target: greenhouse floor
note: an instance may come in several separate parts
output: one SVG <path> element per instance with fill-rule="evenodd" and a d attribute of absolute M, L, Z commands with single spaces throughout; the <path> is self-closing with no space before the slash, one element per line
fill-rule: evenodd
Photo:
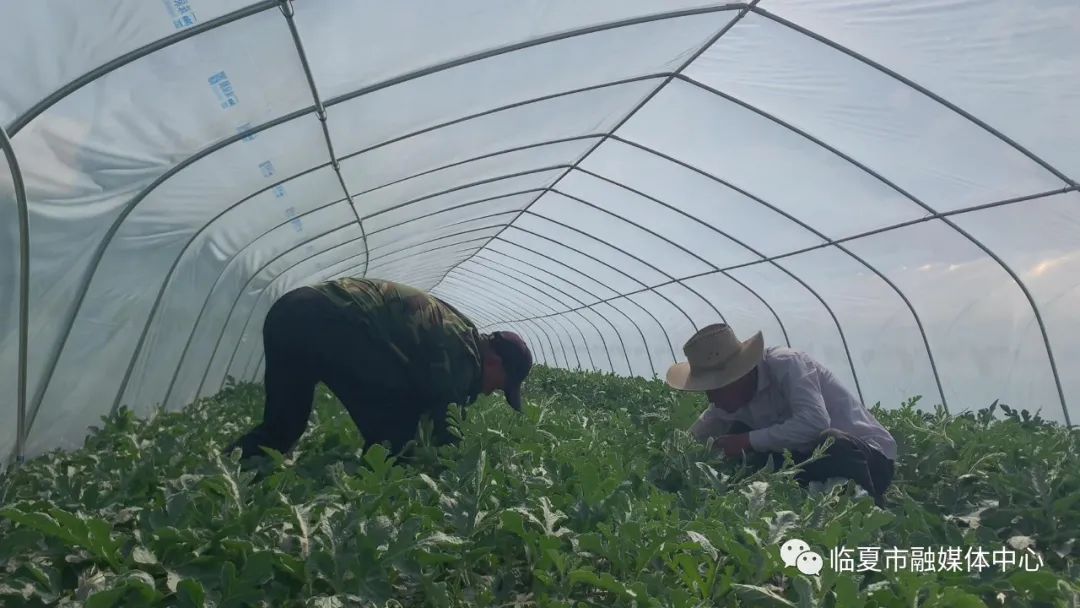
<path fill-rule="evenodd" d="M 956 417 L 921 412 L 913 403 L 876 413 L 898 441 L 900 458 L 884 511 L 850 485 L 799 487 L 789 469 L 774 473 L 709 456 L 682 433 L 705 405 L 701 397 L 674 394 L 663 383 L 537 368 L 528 382 L 524 420 L 496 397 L 470 406 L 459 445 L 435 449 L 421 446 L 412 462 L 395 466 L 380 446 L 361 454 L 361 439 L 344 411 L 321 386 L 311 426 L 295 452 L 248 473 L 219 450 L 251 425 L 261 409 L 261 386 L 235 385 L 182 411 L 141 420 L 123 410 L 74 453 L 45 455 L 0 478 L 0 606 L 23 606 L 544 606 L 944 606 L 1080 606 L 1080 550 L 1074 538 L 1080 529 L 1080 435 L 1002 407 Z M 820 574 L 785 565 L 780 546 L 790 539 L 802 540 L 823 559 Z"/>

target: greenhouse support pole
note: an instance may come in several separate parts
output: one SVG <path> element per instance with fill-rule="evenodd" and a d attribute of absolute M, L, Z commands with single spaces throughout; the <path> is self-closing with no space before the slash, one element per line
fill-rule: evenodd
<path fill-rule="evenodd" d="M 737 15 L 689 56 L 675 71 L 667 75 L 659 85 L 640 101 L 624 116 L 596 144 L 591 147 L 567 170 L 549 185 L 549 190 L 554 187 L 599 148 L 675 78 L 680 73 L 688 67 L 736 25 L 760 0 L 752 0 L 747 4 L 739 6 Z M 539 195 L 522 210 L 522 215 L 546 194 L 545 192 Z M 458 265 L 454 265 L 443 276 L 449 275 Z M 516 219 L 506 226 L 503 231 L 515 223 Z M 502 235 L 500 230 L 492 239 Z M 728 6 L 726 10 L 732 10 L 735 6 Z M 438 287 L 441 280 L 433 288 Z M 694 322 L 690 320 L 692 327 Z"/>
<path fill-rule="evenodd" d="M 365 266 L 362 276 L 366 276 L 367 272 L 366 264 L 369 256 L 368 241 L 360 214 L 345 182 L 329 131 L 325 106 L 319 94 L 314 78 L 294 17 L 295 11 L 291 0 L 280 0 L 279 7 L 286 20 L 312 96 L 332 166 L 345 197 L 348 201 L 362 236 L 365 255 Z"/>
<path fill-rule="evenodd" d="M 29 215 L 25 187 L 12 142 L 4 129 L 0 126 L 0 140 L 12 177 L 19 220 L 19 260 L 20 268 L 19 291 L 19 322 L 17 386 L 17 411 L 15 461 L 21 464 L 25 455 L 25 444 L 27 437 L 26 417 L 27 409 L 27 367 L 28 333 L 29 267 L 30 252 L 29 247 Z"/>
<path fill-rule="evenodd" d="M 584 302 L 565 291 L 550 283 L 536 276 L 511 267 L 496 261 L 480 256 L 475 256 L 471 263 L 486 267 L 496 272 L 516 272 L 522 276 L 526 276 L 542 285 L 548 289 L 559 293 L 575 301 L 579 306 L 584 304 Z M 577 314 L 591 326 L 600 338 L 606 355 L 608 360 L 609 369 L 614 370 L 614 365 L 607 342 L 599 328 L 588 318 L 578 312 Z M 490 266 L 482 263 L 478 260 L 482 260 L 506 269 L 505 271 Z M 524 280 L 514 276 L 520 281 L 524 282 Z M 592 366 L 596 369 L 595 362 Z M 586 342 L 586 347 L 588 351 L 588 345 Z"/>
<path fill-rule="evenodd" d="M 635 277 L 592 255 L 584 251 L 571 246 L 561 241 L 528 229 L 517 226 L 511 226 L 516 230 L 534 236 L 550 243 L 554 246 L 565 249 L 601 265 L 609 269 L 631 281 L 637 283 L 642 287 L 641 292 L 649 291 L 649 287 Z M 627 298 L 627 302 L 634 305 L 652 319 L 664 336 L 673 363 L 678 362 L 671 337 L 666 328 L 650 310 L 634 300 Z M 559 263 L 553 258 L 536 250 L 531 249 L 509 240 L 501 236 L 497 236 L 492 239 L 521 248 L 551 261 Z M 620 292 L 609 286 L 604 285 L 614 293 L 619 294 Z M 622 295 L 617 295 L 609 300 L 619 299 Z M 640 333 L 640 327 L 635 324 Z"/>
<path fill-rule="evenodd" d="M 489 249 L 489 252 L 495 253 L 501 256 L 544 273 L 549 274 L 553 277 L 567 282 L 597 301 L 602 298 L 581 286 L 571 283 L 565 278 L 555 274 L 548 270 L 544 269 L 499 250 Z M 631 376 L 634 375 L 633 368 L 629 360 L 626 344 L 621 333 L 615 325 L 605 316 L 594 311 L 593 312 L 611 328 L 619 342 L 619 345 L 626 359 L 627 367 Z M 476 258 L 494 263 L 507 268 L 511 267 L 486 257 L 477 255 Z M 655 366 L 651 358 L 651 354 L 646 343 L 645 348 L 646 353 L 649 357 L 651 370 L 655 371 Z M 609 349 L 608 356 L 610 371 L 614 374 L 615 368 Z M 534 275 L 520 271 L 523 275 L 539 281 L 541 280 Z M 602 334 L 597 327 L 593 324 L 599 334 L 600 334 L 606 350 L 608 348 L 606 342 L 602 337 Z M 631 319 L 624 314 L 623 316 L 633 325 L 635 324 Z M 581 312 L 576 313 L 583 318 L 589 320 Z M 579 300 L 579 306 L 585 306 L 583 302 Z M 551 285 L 544 282 L 542 283 L 546 285 Z"/>

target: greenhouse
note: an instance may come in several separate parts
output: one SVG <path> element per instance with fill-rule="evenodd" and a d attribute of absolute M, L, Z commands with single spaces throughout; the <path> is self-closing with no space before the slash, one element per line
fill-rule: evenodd
<path fill-rule="evenodd" d="M 1056 606 L 1080 606 L 1080 433 L 1080 87 L 1080 5 L 1071 0 L 889 1 L 875 0 L 392 2 L 313 0 L 120 0 L 96 6 L 62 0 L 11 4 L 1 29 L 0 145 L 0 538 L 0 604 L 15 606 Z M 348 277 L 390 280 L 439 297 L 485 332 L 512 331 L 527 343 L 533 366 L 519 413 L 486 395 L 454 421 L 461 443 L 433 446 L 421 427 L 415 459 L 369 448 L 332 391 L 322 386 L 304 439 L 257 475 L 221 451 L 264 415 L 268 312 L 296 288 Z M 711 404 L 699 393 L 671 389 L 664 377 L 689 356 L 691 337 L 717 325 L 811 357 L 897 439 L 896 476 L 883 509 L 850 484 L 799 485 L 792 470 L 771 471 L 717 455 L 685 433 Z M 901 547 L 911 559 L 901 568 L 843 572 L 838 546 Z M 779 545 L 797 535 L 828 562 L 812 575 L 786 563 Z M 988 568 L 944 569 L 934 550 L 984 547 Z"/>

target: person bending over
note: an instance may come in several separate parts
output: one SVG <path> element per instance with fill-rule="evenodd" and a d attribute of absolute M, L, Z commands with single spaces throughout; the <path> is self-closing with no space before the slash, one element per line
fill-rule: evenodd
<path fill-rule="evenodd" d="M 262 422 L 225 449 L 228 454 L 239 447 L 244 460 L 261 453 L 261 445 L 285 454 L 295 446 L 308 425 L 316 384 L 322 382 L 339 398 L 369 446 L 385 442 L 396 455 L 416 436 L 419 420 L 427 414 L 434 423 L 434 438 L 440 445 L 453 441 L 445 421 L 449 404 L 467 406 L 481 393 L 488 395 L 500 388 L 511 408 L 521 412 L 521 386 L 533 364 L 530 350 L 519 335 L 504 330 L 482 335 L 468 317 L 439 298 L 418 289 L 395 282 L 364 278 L 344 278 L 294 290 L 274 302 L 263 325 L 266 395 Z"/>
<path fill-rule="evenodd" d="M 711 406 L 703 412 L 688 431 L 702 443 L 712 438 L 714 448 L 733 458 L 749 451 L 750 461 L 761 467 L 772 454 L 776 469 L 783 464 L 783 450 L 788 448 L 797 464 L 807 460 L 814 449 L 831 437 L 834 441 L 822 459 L 805 464 L 796 479 L 805 486 L 810 481 L 823 481 L 835 477 L 852 479 L 872 496 L 877 506 L 884 506 L 884 492 L 892 482 L 897 454 L 896 442 L 892 436 L 830 370 L 805 353 L 785 347 L 765 347 L 761 331 L 745 341 L 739 341 L 727 324 L 713 324 L 700 330 L 685 343 L 684 350 L 687 360 L 669 367 L 667 384 L 676 390 L 704 392 Z"/>

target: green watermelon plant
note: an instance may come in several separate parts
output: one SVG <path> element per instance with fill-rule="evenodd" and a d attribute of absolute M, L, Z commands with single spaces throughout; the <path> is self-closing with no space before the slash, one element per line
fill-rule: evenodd
<path fill-rule="evenodd" d="M 0 606 L 328 607 L 609 606 L 680 608 L 722 606 L 856 607 L 1080 607 L 1080 434 L 1001 404 L 956 416 L 919 409 L 917 399 L 876 414 L 896 436 L 901 456 L 884 511 L 849 484 L 804 489 L 794 482 L 791 463 L 776 473 L 713 456 L 684 433 L 705 405 L 701 397 L 672 392 L 661 382 L 538 367 L 527 382 L 527 410 L 520 416 L 496 399 L 485 399 L 451 416 L 462 437 L 456 446 L 432 447 L 428 427 L 405 462 L 378 446 L 368 447 L 331 394 L 320 386 L 310 429 L 287 457 L 273 452 L 262 466 L 248 471 L 220 449 L 253 424 L 261 409 L 261 386 L 230 383 L 222 392 L 181 410 L 140 418 L 125 408 L 105 420 L 77 451 L 48 453 L 0 476 Z M 852 572 L 828 565 L 816 576 L 785 565 L 779 546 L 791 537 L 803 540 L 826 558 L 838 547 L 978 547 L 1040 558 L 1041 562 L 955 571 L 900 568 Z"/>

